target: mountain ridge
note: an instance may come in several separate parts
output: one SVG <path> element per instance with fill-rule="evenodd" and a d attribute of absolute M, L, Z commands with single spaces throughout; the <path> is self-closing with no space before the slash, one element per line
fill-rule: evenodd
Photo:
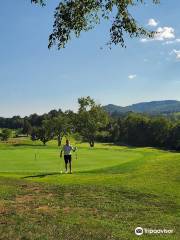
<path fill-rule="evenodd" d="M 180 112 L 180 101 L 176 100 L 161 100 L 159 101 L 142 102 L 122 107 L 124 106 L 119 106 L 114 104 L 110 104 L 103 106 L 104 110 L 111 114 L 116 113 L 125 113 L 130 112 L 145 113 L 149 113 L 156 114 L 161 113 L 161 114 L 165 113 L 169 113 Z"/>

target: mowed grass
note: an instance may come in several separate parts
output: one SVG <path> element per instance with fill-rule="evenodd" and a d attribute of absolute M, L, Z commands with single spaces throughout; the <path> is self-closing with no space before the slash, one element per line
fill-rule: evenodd
<path fill-rule="evenodd" d="M 39 142 L 33 143 L 26 138 L 21 140 L 12 140 L 8 143 L 0 145 L 0 239 L 83 239 L 123 239 L 179 239 L 180 234 L 179 217 L 179 206 L 180 202 L 179 193 L 179 171 L 180 153 L 175 153 L 149 148 L 136 148 L 116 146 L 109 144 L 96 144 L 94 149 L 89 148 L 88 144 L 77 144 L 78 148 L 77 159 L 75 153 L 73 157 L 73 175 L 59 173 L 63 168 L 63 160 L 59 158 L 59 151 L 54 140 L 46 146 L 42 146 Z M 134 229 L 138 226 L 154 229 L 173 229 L 173 234 L 165 234 L 151 235 L 145 234 L 138 238 L 134 233 Z"/>

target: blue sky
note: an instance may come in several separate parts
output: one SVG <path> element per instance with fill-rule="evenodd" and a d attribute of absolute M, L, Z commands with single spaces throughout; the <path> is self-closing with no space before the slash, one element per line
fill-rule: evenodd
<path fill-rule="evenodd" d="M 109 23 L 103 23 L 92 31 L 87 33 L 83 33 L 79 39 L 74 39 L 68 44 L 66 48 L 60 51 L 55 48 L 48 50 L 47 46 L 48 42 L 48 36 L 51 32 L 53 21 L 53 11 L 59 0 L 47 1 L 47 6 L 43 8 L 30 4 L 30 1 L 23 0 L 19 1 L 6 0 L 1 2 L 0 15 L 0 28 L 1 32 L 0 45 L 0 116 L 24 115 L 28 115 L 35 112 L 40 113 L 47 112 L 52 109 L 77 109 L 77 97 L 91 95 L 98 103 L 105 104 L 111 103 L 123 106 L 143 101 L 174 99 L 180 100 L 180 24 L 179 17 L 180 1 L 176 0 L 170 1 L 162 0 L 160 5 L 153 5 L 147 0 L 147 5 L 139 7 L 133 7 L 131 11 L 141 23 L 149 28 L 159 32 L 155 38 L 150 41 L 146 39 L 126 39 L 127 48 L 123 49 L 119 46 L 113 47 L 111 51 L 105 45 L 108 40 L 109 35 Z"/>

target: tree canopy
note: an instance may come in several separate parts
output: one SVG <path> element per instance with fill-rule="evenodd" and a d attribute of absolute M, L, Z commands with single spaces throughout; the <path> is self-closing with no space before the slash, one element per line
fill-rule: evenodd
<path fill-rule="evenodd" d="M 55 10 L 54 15 L 54 21 L 52 33 L 50 34 L 48 47 L 50 48 L 54 45 L 58 45 L 58 49 L 64 48 L 73 36 L 79 37 L 82 31 L 88 31 L 92 29 L 104 19 L 111 22 L 110 33 L 110 39 L 108 43 L 109 47 L 113 44 L 117 45 L 118 44 L 124 47 L 125 43 L 124 37 L 126 33 L 129 37 L 142 37 L 140 36 L 153 37 L 154 32 L 148 30 L 141 26 L 132 15 L 130 12 L 129 7 L 134 6 L 138 4 L 145 4 L 145 0 L 61 0 Z M 39 4 L 42 6 L 45 6 L 45 0 L 31 0 L 32 3 Z M 158 4 L 161 0 L 148 0 L 154 4 Z"/>
<path fill-rule="evenodd" d="M 103 129 L 108 123 L 108 116 L 107 112 L 104 111 L 100 105 L 96 104 L 94 100 L 88 96 L 89 97 L 83 97 L 78 99 L 79 106 L 78 115 L 78 120 L 77 127 L 78 131 L 86 142 L 87 140 L 92 148 L 94 146 L 94 142 L 98 131 L 99 130 Z"/>

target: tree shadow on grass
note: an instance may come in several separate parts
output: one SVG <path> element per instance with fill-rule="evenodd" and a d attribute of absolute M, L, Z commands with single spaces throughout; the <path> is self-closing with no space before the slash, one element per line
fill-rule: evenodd
<path fill-rule="evenodd" d="M 104 146 L 111 146 L 109 147 L 113 146 L 117 146 L 130 148 L 135 149 L 139 147 L 140 146 L 134 146 L 126 144 L 120 143 L 103 143 Z"/>
<path fill-rule="evenodd" d="M 103 143 L 104 146 L 108 146 L 110 147 L 114 146 L 127 147 L 129 149 L 139 149 L 143 148 L 156 149 L 162 151 L 176 153 L 180 153 L 180 150 L 178 149 L 173 149 L 165 147 L 152 146 L 142 145 L 131 145 L 120 143 Z"/>
<path fill-rule="evenodd" d="M 43 147 L 41 148 L 46 147 L 46 145 L 38 144 L 34 145 L 36 144 L 26 143 L 14 143 L 13 146 L 16 147 L 22 147 L 20 146 L 25 147 L 23 146 L 32 147 Z"/>
<path fill-rule="evenodd" d="M 59 172 L 53 172 L 51 173 L 43 173 L 35 175 L 31 175 L 23 177 L 22 178 L 22 179 L 33 178 L 43 178 L 47 176 L 60 175 L 62 174 Z"/>

